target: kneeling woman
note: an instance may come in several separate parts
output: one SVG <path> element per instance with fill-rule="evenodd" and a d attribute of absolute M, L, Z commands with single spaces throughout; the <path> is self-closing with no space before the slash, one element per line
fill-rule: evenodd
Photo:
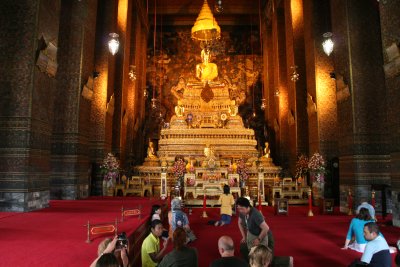
<path fill-rule="evenodd" d="M 358 215 L 356 217 L 352 219 L 347 235 L 344 247 L 342 248 L 345 249 L 349 248 L 351 249 L 362 253 L 364 252 L 367 241 L 365 240 L 363 231 L 364 229 L 364 225 L 369 222 L 374 222 L 371 217 L 367 208 L 361 208 Z M 354 235 L 355 239 L 353 243 L 350 243 Z"/>
<path fill-rule="evenodd" d="M 215 226 L 222 226 L 226 224 L 230 224 L 232 215 L 232 206 L 233 206 L 235 202 L 233 197 L 231 193 L 230 192 L 230 188 L 228 185 L 224 185 L 223 189 L 224 193 L 219 197 L 218 204 L 221 204 L 220 212 L 221 216 L 221 219 L 215 223 Z"/>

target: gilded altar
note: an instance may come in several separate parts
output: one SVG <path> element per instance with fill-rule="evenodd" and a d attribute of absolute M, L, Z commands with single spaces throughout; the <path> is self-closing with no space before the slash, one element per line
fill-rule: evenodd
<path fill-rule="evenodd" d="M 238 195 L 245 194 L 255 198 L 260 194 L 265 200 L 266 196 L 264 189 L 264 177 L 278 177 L 281 168 L 274 165 L 268 153 L 264 156 L 256 149 L 257 143 L 254 130 L 244 126 L 242 118 L 238 112 L 239 106 L 245 102 L 247 94 L 256 82 L 259 73 L 254 67 L 254 62 L 248 58 L 236 66 L 238 71 L 230 72 L 223 71 L 219 73 L 217 64 L 212 63 L 213 55 L 212 49 L 204 47 L 201 52 L 201 62 L 196 63 L 195 75 L 186 75 L 184 71 L 170 88 L 170 95 L 173 96 L 175 105 L 174 109 L 175 113 L 161 130 L 158 142 L 158 147 L 155 157 L 149 142 L 150 148 L 144 166 L 138 166 L 133 170 L 140 176 L 151 177 L 151 182 L 155 188 L 154 192 L 174 192 L 176 186 L 180 188 L 187 204 L 201 204 L 202 198 L 205 194 L 208 204 L 216 203 L 218 197 L 223 191 L 223 184 L 229 184 L 232 192 Z M 174 161 L 182 156 L 187 163 L 188 171 L 184 178 L 184 183 L 178 182 L 173 172 Z M 245 184 L 236 172 L 228 174 L 229 166 L 240 160 L 246 162 L 248 169 L 248 177 Z"/>

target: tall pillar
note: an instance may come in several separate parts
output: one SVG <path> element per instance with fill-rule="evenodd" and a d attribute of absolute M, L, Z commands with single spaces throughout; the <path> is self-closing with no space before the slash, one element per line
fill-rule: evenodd
<path fill-rule="evenodd" d="M 77 1 L 61 0 L 60 32 L 58 56 L 59 61 L 57 77 L 57 95 L 54 108 L 54 122 L 52 140 L 52 175 L 50 183 L 52 198 L 63 199 L 74 199 L 87 197 L 89 188 L 89 178 L 88 171 L 90 167 L 89 158 L 90 114 L 91 102 L 81 95 L 82 87 L 93 74 L 95 29 L 97 12 L 97 0 Z"/>
<path fill-rule="evenodd" d="M 287 118 L 288 130 L 289 144 L 288 149 L 289 153 L 288 158 L 291 174 L 295 175 L 295 166 L 298 153 L 308 154 L 308 132 L 306 106 L 306 69 L 305 58 L 304 35 L 303 8 L 303 0 L 285 0 L 286 48 L 286 67 L 287 77 L 288 99 L 288 105 Z M 299 75 L 298 81 L 293 81 L 291 77 L 295 70 Z"/>
<path fill-rule="evenodd" d="M 325 54 L 322 47 L 323 33 L 330 31 L 329 6 L 329 0 L 322 0 L 320 1 L 304 1 L 304 17 L 310 18 L 304 21 L 304 40 L 306 49 L 305 54 L 307 85 L 307 91 L 306 100 L 302 99 L 304 105 L 305 105 L 308 118 L 308 130 L 309 156 L 312 156 L 315 152 L 319 152 L 326 160 L 329 168 L 330 162 L 338 155 L 337 148 L 337 112 L 336 89 L 335 81 L 330 78 L 330 74 L 334 69 L 333 59 Z M 330 196 L 333 182 L 331 175 L 327 173 L 325 183 L 325 193 Z"/>
<path fill-rule="evenodd" d="M 53 111 L 56 88 L 56 79 L 39 70 L 35 64 L 37 55 L 40 45 L 39 38 L 43 35 L 56 46 L 58 45 L 60 5 L 60 1 L 15 1 L 7 0 L 0 2 L 0 15 L 2 19 L 0 26 L 0 35 L 2 35 L 0 61 L 0 89 L 1 93 L 0 106 L 0 211 L 29 211 L 46 207 L 49 203 L 49 194 L 51 134 L 54 115 Z"/>
<path fill-rule="evenodd" d="M 400 127 L 400 89 L 400 78 L 399 71 L 392 74 L 388 71 L 385 75 L 385 79 L 387 104 L 387 118 L 389 134 L 388 137 L 390 144 L 388 152 L 390 155 L 390 170 L 391 180 L 393 224 L 400 227 L 400 141 L 399 137 Z M 399 56 L 390 56 L 388 52 L 390 47 L 395 49 L 397 43 L 397 50 L 400 49 L 400 29 L 398 26 L 400 23 L 400 19 L 398 15 L 400 12 L 400 6 L 398 2 L 394 1 L 380 1 L 379 4 L 381 31 L 384 59 L 383 66 L 387 69 L 392 65 L 398 63 L 400 59 Z"/>
<path fill-rule="evenodd" d="M 390 171 L 389 167 L 390 157 L 388 153 L 387 128 L 385 79 L 382 66 L 383 62 L 380 26 L 379 19 L 379 10 L 375 1 L 339 0 L 331 2 L 333 30 L 335 38 L 335 74 L 343 76 L 344 83 L 348 85 L 350 94 L 347 98 L 343 98 L 337 105 L 338 121 L 338 128 L 336 132 L 339 142 L 340 181 L 341 209 L 346 211 L 346 195 L 349 188 L 354 192 L 354 204 L 358 205 L 362 197 L 370 198 L 371 184 L 390 184 Z M 367 30 L 364 25 L 368 25 Z"/>
<path fill-rule="evenodd" d="M 107 44 L 108 34 L 115 31 L 116 9 L 116 5 L 114 1 L 103 0 L 99 0 L 98 5 L 96 27 L 94 69 L 100 75 L 94 81 L 93 96 L 91 104 L 90 122 L 91 128 L 90 149 L 91 167 L 91 194 L 96 195 L 102 194 L 102 186 L 103 178 L 100 172 L 100 166 L 106 154 L 111 151 L 111 139 L 112 117 L 107 110 L 107 104 L 113 92 L 113 87 L 109 86 L 114 81 L 114 58 L 109 52 Z"/>

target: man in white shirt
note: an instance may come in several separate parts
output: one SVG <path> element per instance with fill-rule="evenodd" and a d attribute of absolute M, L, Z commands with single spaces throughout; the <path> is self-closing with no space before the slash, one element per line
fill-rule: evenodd
<path fill-rule="evenodd" d="M 373 267 L 391 267 L 391 262 L 390 249 L 386 241 L 382 235 L 379 235 L 379 228 L 377 224 L 373 222 L 370 222 L 364 225 L 364 237 L 368 242 L 365 248 L 365 250 L 361 258 L 361 261 L 368 264 L 368 266 Z"/>

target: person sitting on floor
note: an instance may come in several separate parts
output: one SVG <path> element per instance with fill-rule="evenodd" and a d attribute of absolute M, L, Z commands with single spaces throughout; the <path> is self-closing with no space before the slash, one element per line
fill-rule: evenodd
<path fill-rule="evenodd" d="M 344 247 L 341 249 L 346 249 L 350 248 L 351 249 L 362 253 L 364 250 L 367 243 L 367 240 L 365 240 L 363 232 L 364 230 L 364 225 L 369 222 L 373 222 L 373 221 L 369 213 L 368 209 L 364 208 L 361 208 L 358 214 L 355 218 L 352 219 L 347 235 Z M 355 238 L 354 242 L 350 244 L 350 240 L 351 241 L 353 236 L 355 236 Z"/>
<path fill-rule="evenodd" d="M 170 239 L 166 239 L 163 244 L 163 248 L 160 250 L 160 238 L 162 234 L 163 228 L 162 222 L 159 220 L 155 220 L 151 222 L 151 232 L 145 239 L 142 244 L 141 251 L 142 267 L 153 267 L 157 266 L 158 262 L 160 262 L 167 247 Z"/>
<path fill-rule="evenodd" d="M 375 214 L 375 210 L 373 206 L 372 205 L 368 203 L 366 198 L 363 198 L 361 203 L 357 208 L 356 213 L 359 214 L 359 213 L 361 209 L 361 208 L 365 208 L 368 209 L 370 215 L 372 220 L 376 220 Z"/>
<path fill-rule="evenodd" d="M 391 267 L 391 262 L 390 249 L 387 242 L 384 238 L 380 233 L 378 225 L 374 222 L 370 222 L 364 225 L 364 237 L 368 242 L 365 248 L 365 250 L 361 258 L 361 262 L 368 264 L 368 266 L 373 267 Z"/>
<path fill-rule="evenodd" d="M 241 245 L 241 251 L 244 257 L 247 259 L 250 249 L 254 246 L 261 244 L 268 246 L 268 235 L 269 227 L 265 221 L 263 216 L 258 210 L 251 206 L 249 200 L 243 197 L 241 197 L 236 200 L 237 209 L 239 213 L 238 225 L 240 232 L 242 236 Z"/>
<path fill-rule="evenodd" d="M 231 222 L 232 210 L 232 206 L 235 204 L 234 199 L 231 193 L 230 192 L 230 188 L 228 185 L 224 185 L 223 189 L 223 193 L 219 198 L 218 202 L 221 206 L 220 211 L 221 217 L 220 221 L 215 222 L 215 226 L 222 226 L 226 224 L 230 224 Z"/>
<path fill-rule="evenodd" d="M 221 256 L 221 258 L 214 260 L 210 265 L 210 267 L 222 267 L 226 266 L 235 267 L 248 267 L 248 264 L 243 260 L 234 256 L 234 243 L 231 237 L 227 236 L 221 236 L 218 241 L 218 249 Z"/>
<path fill-rule="evenodd" d="M 267 267 L 271 265 L 273 255 L 272 254 L 271 250 L 267 247 L 261 244 L 252 248 L 249 255 L 249 259 L 250 267 Z"/>
<path fill-rule="evenodd" d="M 174 198 L 171 202 L 171 210 L 168 214 L 168 219 L 170 227 L 170 236 L 172 236 L 174 231 L 178 228 L 182 228 L 185 230 L 188 237 L 188 241 L 194 241 L 196 238 L 192 231 L 191 230 L 189 225 L 189 221 L 187 215 L 181 209 L 181 200 L 178 198 Z"/>
<path fill-rule="evenodd" d="M 90 266 L 90 267 L 101 266 L 115 266 L 111 264 L 113 261 L 112 256 L 111 256 L 107 254 L 112 254 L 116 260 L 117 264 L 116 266 L 120 266 L 119 262 L 118 264 L 117 256 L 115 256 L 116 250 L 116 246 L 118 238 L 116 235 L 112 240 L 109 238 L 104 239 L 98 246 L 98 257 L 94 260 Z M 124 267 L 128 267 L 129 265 L 128 250 L 125 248 L 121 248 L 119 251 L 122 262 L 122 266 Z"/>
<path fill-rule="evenodd" d="M 198 265 L 198 259 L 197 250 L 193 248 L 186 247 L 186 242 L 187 238 L 185 230 L 182 228 L 177 228 L 173 234 L 173 240 L 174 250 L 164 256 L 158 267 L 186 267 L 184 266 L 197 267 Z"/>

